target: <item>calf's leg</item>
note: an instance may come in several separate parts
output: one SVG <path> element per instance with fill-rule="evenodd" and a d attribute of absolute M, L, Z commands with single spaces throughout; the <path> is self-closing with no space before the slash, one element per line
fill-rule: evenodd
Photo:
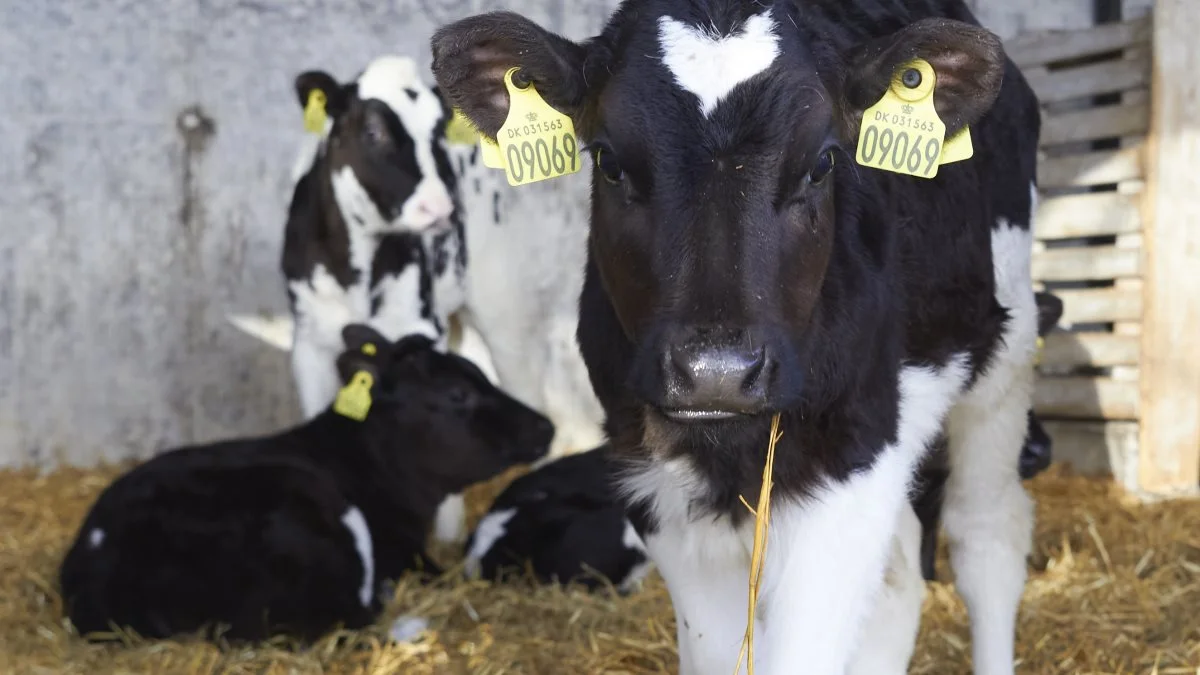
<path fill-rule="evenodd" d="M 1030 232 L 1002 224 L 993 231 L 993 253 L 996 263 L 996 300 L 1008 310 L 1009 318 L 996 353 L 983 373 L 950 412 L 947 423 L 950 470 L 946 485 L 943 519 L 957 589 L 964 600 L 970 616 L 974 665 L 976 675 L 1012 675 L 1016 616 L 1026 577 L 1026 559 L 1031 547 L 1033 508 L 1018 475 L 1019 458 L 1026 435 L 1034 375 L 1032 364 L 1035 349 L 1037 313 L 1029 277 Z"/>
<path fill-rule="evenodd" d="M 296 333 L 291 356 L 292 368 L 303 419 L 311 419 L 331 405 L 341 385 L 336 368 L 336 353 L 332 353 L 320 344 L 302 333 Z"/>

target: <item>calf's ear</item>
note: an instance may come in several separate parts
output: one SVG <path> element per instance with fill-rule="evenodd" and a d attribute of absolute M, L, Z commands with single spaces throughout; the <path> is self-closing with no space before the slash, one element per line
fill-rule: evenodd
<path fill-rule="evenodd" d="M 991 107 L 999 92 L 1005 69 L 1005 55 L 999 38 L 988 30 L 963 22 L 940 18 L 919 20 L 892 34 L 857 46 L 848 55 L 848 71 L 844 92 L 849 103 L 860 112 L 873 105 L 884 95 L 899 67 L 916 58 L 925 59 L 932 67 L 936 76 L 934 104 L 940 118 L 946 125 L 946 136 L 950 137 L 966 126 L 977 122 Z"/>
<path fill-rule="evenodd" d="M 308 104 L 310 94 L 315 90 L 321 91 L 326 96 L 326 113 L 335 118 L 344 111 L 346 102 L 343 88 L 332 76 L 323 71 L 311 70 L 298 74 L 294 81 L 294 88 L 300 105 L 303 110 Z"/>
<path fill-rule="evenodd" d="M 573 117 L 587 90 L 582 72 L 587 52 L 583 46 L 544 29 L 523 16 L 508 11 L 496 11 L 466 18 L 444 26 L 436 31 L 431 40 L 433 59 L 432 68 L 440 93 L 451 106 L 459 109 L 479 130 L 494 138 L 505 121 L 509 107 L 509 97 L 504 81 L 505 74 L 511 67 L 521 67 L 516 78 L 533 82 L 539 93 L 552 107 Z"/>

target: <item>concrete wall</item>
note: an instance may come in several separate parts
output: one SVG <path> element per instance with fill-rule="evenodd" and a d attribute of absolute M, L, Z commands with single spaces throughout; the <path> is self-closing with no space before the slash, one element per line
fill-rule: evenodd
<path fill-rule="evenodd" d="M 301 69 L 320 66 L 345 79 L 382 51 L 396 51 L 429 63 L 427 40 L 435 25 L 480 11 L 512 6 L 568 36 L 582 38 L 600 27 L 616 0 L 290 0 L 46 0 L 0 3 L 0 322 L 0 465 L 74 463 L 147 456 L 168 445 L 272 430 L 297 419 L 286 356 L 230 327 L 224 316 L 231 311 L 283 312 L 286 308 L 278 261 L 290 166 L 303 133 L 300 111 L 291 91 L 291 79 Z M 1091 0 L 1041 1 L 1036 20 L 1023 18 L 1034 1 L 988 0 L 980 15 L 1002 33 L 1088 21 Z"/>

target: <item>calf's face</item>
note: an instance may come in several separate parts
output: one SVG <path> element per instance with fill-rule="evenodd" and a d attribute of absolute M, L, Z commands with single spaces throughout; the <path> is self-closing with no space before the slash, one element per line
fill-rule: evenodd
<path fill-rule="evenodd" d="M 866 169 L 853 164 L 861 112 L 880 99 L 905 62 L 920 55 L 939 73 L 934 103 L 950 134 L 981 117 L 998 93 L 1003 64 L 998 41 L 986 30 L 949 20 L 923 21 L 866 44 L 833 45 L 809 29 L 798 7 L 738 2 L 711 12 L 681 0 L 647 0 L 623 5 L 602 35 L 584 44 L 575 44 L 509 12 L 470 17 L 440 29 L 433 38 L 434 72 L 444 95 L 484 132 L 495 136 L 507 113 L 508 97 L 501 78 L 509 67 L 518 67 L 550 104 L 571 115 L 593 158 L 591 253 L 623 329 L 637 349 L 629 383 L 642 400 L 669 420 L 681 423 L 737 418 L 782 410 L 800 401 L 822 313 L 838 313 L 823 300 L 831 256 L 840 239 L 853 249 Z M 865 265 L 864 256 L 842 264 Z"/>
<path fill-rule="evenodd" d="M 326 142 L 334 195 L 350 227 L 359 227 L 376 234 L 401 231 L 415 232 L 446 225 L 455 207 L 450 190 L 454 180 L 441 140 L 448 113 L 438 94 L 422 82 L 414 61 L 406 58 L 387 56 L 374 59 L 354 82 L 342 84 L 323 71 L 306 71 L 295 78 L 295 91 L 303 108 L 314 91 L 324 93 L 329 121 Z"/>
<path fill-rule="evenodd" d="M 413 465 L 448 492 L 458 492 L 475 483 L 486 480 L 515 465 L 534 462 L 546 455 L 555 430 L 550 420 L 494 386 L 474 363 L 460 356 L 436 350 L 432 341 L 421 335 L 408 336 L 393 344 L 369 327 L 354 323 L 342 330 L 347 349 L 338 359 L 338 368 L 344 382 L 363 369 L 374 377 L 373 403 L 368 418 L 408 453 L 398 460 Z M 370 343 L 375 354 L 364 354 L 363 347 Z"/>

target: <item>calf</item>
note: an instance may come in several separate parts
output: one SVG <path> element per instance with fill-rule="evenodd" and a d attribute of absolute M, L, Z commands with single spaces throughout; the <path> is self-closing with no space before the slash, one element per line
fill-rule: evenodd
<path fill-rule="evenodd" d="M 468 540 L 466 548 L 466 569 L 469 575 L 499 580 L 506 571 L 520 571 L 527 563 L 538 581 L 549 583 L 579 582 L 590 591 L 610 583 L 626 594 L 638 585 L 652 567 L 643 544 L 618 499 L 609 446 L 602 447 L 554 460 L 513 481 L 496 499 Z"/>
<path fill-rule="evenodd" d="M 306 71 L 295 78 L 295 93 L 304 107 L 314 94 L 324 96 L 325 127 L 316 144 L 308 147 L 297 161 L 296 180 L 285 226 L 281 264 L 293 319 L 292 366 L 304 418 L 311 418 L 327 408 L 340 387 L 334 362 L 342 351 L 341 330 L 350 323 L 368 323 L 392 340 L 408 334 L 425 334 L 444 348 L 448 319 L 465 301 L 465 252 L 461 222 L 454 201 L 454 176 L 441 138 L 446 114 L 440 98 L 422 83 L 414 60 L 386 55 L 372 61 L 353 82 L 342 84 L 323 71 Z"/>
<path fill-rule="evenodd" d="M 305 416 L 314 415 L 330 402 L 338 386 L 332 363 L 341 347 L 336 334 L 348 321 L 366 321 L 390 337 L 417 332 L 429 335 L 442 347 L 449 345 L 448 325 L 455 319 L 479 333 L 504 391 L 548 416 L 557 429 L 549 457 L 602 443 L 601 413 L 575 340 L 587 230 L 586 197 L 582 184 L 572 192 L 561 184 L 537 187 L 535 196 L 515 194 L 500 174 L 482 166 L 477 145 L 452 145 L 444 136 L 449 113 L 436 92 L 420 79 L 414 60 L 386 55 L 372 61 L 354 81 L 342 84 L 323 71 L 307 71 L 296 78 L 295 89 L 303 106 L 314 91 L 324 93 L 329 120 L 316 146 L 301 156 L 285 234 L 283 265 L 294 319 L 293 368 Z M 453 540 L 462 537 L 462 497 L 453 496 L 439 517 L 438 539 Z"/>
<path fill-rule="evenodd" d="M 918 473 L 919 490 L 912 501 L 922 529 L 920 550 L 922 575 L 925 580 L 936 580 L 935 564 L 941 513 L 945 485 L 949 472 L 949 458 L 945 435 L 938 437 L 933 449 L 925 458 Z M 1049 467 L 1051 460 L 1052 441 L 1031 408 L 1027 413 L 1027 429 L 1018 464 L 1018 474 L 1022 480 L 1029 480 Z M 1038 313 L 1038 336 L 1043 337 L 1053 329 L 1063 312 L 1063 304 L 1059 298 L 1049 293 L 1036 293 L 1035 297 Z"/>
<path fill-rule="evenodd" d="M 969 611 L 976 673 L 1011 675 L 1016 621 L 1034 513 L 1017 471 L 1031 395 L 1037 320 L 1029 267 L 1039 115 L 1036 97 L 995 36 L 982 28 L 961 0 L 624 0 L 599 36 L 577 44 L 509 11 L 481 14 L 441 27 L 432 38 L 433 69 L 444 96 L 493 137 L 509 112 L 504 76 L 514 66 L 548 103 L 569 115 L 592 156 L 592 216 L 577 335 L 621 470 L 626 506 L 671 594 L 676 614 L 681 674 L 733 673 L 743 632 L 754 521 L 740 500 L 756 501 L 773 415 L 783 418 L 774 471 L 773 515 L 757 614 L 755 661 L 764 672 L 841 675 L 876 638 L 862 633 L 876 605 L 915 470 L 943 427 L 950 460 L 943 517 L 958 587 Z M 974 157 L 942 166 L 931 180 L 856 165 L 855 150 L 864 111 L 881 99 L 892 85 L 928 91 L 949 139 L 969 125 Z M 908 66 L 915 56 L 932 65 L 933 77 Z"/>
<path fill-rule="evenodd" d="M 447 494 L 544 456 L 553 431 L 547 419 L 500 391 L 468 360 L 438 351 L 425 336 L 411 336 L 394 343 L 368 327 L 355 324 L 343 329 L 346 350 L 336 364 L 344 382 L 358 384 L 365 376 L 371 404 L 362 422 L 328 408 L 302 425 L 275 435 L 181 448 L 159 455 L 117 479 L 93 504 L 62 564 L 59 583 L 68 615 L 81 634 L 109 630 L 110 624 L 134 629 L 145 637 L 160 638 L 226 625 L 230 639 L 259 640 L 281 632 L 311 641 L 340 623 L 351 630 L 373 622 L 386 599 L 380 589 L 410 569 L 437 570 L 422 551 L 437 505 Z"/>

